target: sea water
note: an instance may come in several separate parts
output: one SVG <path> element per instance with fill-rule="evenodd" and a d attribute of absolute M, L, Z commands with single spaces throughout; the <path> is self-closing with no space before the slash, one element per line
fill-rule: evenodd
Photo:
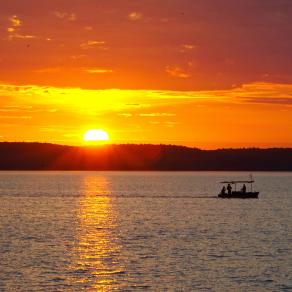
<path fill-rule="evenodd" d="M 219 181 L 229 179 L 247 179 L 250 173 L 232 172 L 0 172 L 0 291 L 199 291 L 287 291 L 292 289 L 292 173 L 253 173 L 256 183 L 254 188 L 260 191 L 259 199 L 218 199 L 217 195 L 221 188 Z"/>

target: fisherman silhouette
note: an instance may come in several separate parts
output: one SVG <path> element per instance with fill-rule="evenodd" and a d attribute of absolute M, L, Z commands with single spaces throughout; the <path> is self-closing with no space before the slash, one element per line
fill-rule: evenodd
<path fill-rule="evenodd" d="M 245 193 L 246 193 L 246 185 L 244 184 L 242 188 L 242 192 Z"/>
<path fill-rule="evenodd" d="M 227 186 L 228 195 L 231 195 L 232 189 L 231 185 L 229 183 Z"/>
<path fill-rule="evenodd" d="M 226 194 L 226 189 L 224 185 L 221 191 L 221 194 L 224 195 Z"/>

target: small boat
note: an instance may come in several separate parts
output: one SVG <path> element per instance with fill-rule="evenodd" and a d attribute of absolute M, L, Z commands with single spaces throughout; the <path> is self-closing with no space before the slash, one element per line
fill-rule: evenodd
<path fill-rule="evenodd" d="M 243 181 L 245 180 L 239 181 L 224 181 L 220 183 L 224 184 L 221 193 L 217 194 L 219 198 L 238 198 L 247 199 L 258 198 L 259 192 L 255 191 L 253 191 L 253 185 L 254 181 L 251 176 L 250 180 Z M 239 184 L 243 184 L 241 190 L 237 191 L 237 185 Z M 250 189 L 248 192 L 246 189 L 245 183 L 250 185 Z M 234 186 L 234 190 L 232 190 L 232 186 Z"/>

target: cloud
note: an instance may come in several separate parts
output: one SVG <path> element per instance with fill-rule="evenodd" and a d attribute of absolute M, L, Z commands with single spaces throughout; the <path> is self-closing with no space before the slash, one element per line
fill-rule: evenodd
<path fill-rule="evenodd" d="M 136 107 L 142 106 L 140 105 L 142 104 L 134 103 L 129 103 L 131 104 L 127 104 L 127 106 Z"/>
<path fill-rule="evenodd" d="M 54 13 L 53 13 L 58 19 L 62 19 L 65 20 L 70 21 L 72 22 L 77 20 L 76 14 L 75 13 L 71 13 L 59 11 L 54 11 Z"/>
<path fill-rule="evenodd" d="M 8 27 L 7 30 L 8 33 L 12 33 L 15 32 L 15 28 L 11 27 Z"/>
<path fill-rule="evenodd" d="M 162 125 L 167 127 L 171 127 L 171 128 L 180 123 L 176 122 L 170 121 L 150 121 L 149 123 L 153 125 Z"/>
<path fill-rule="evenodd" d="M 20 27 L 22 25 L 22 21 L 19 19 L 17 15 L 14 15 L 9 19 L 11 23 L 11 27 L 16 28 L 16 27 Z"/>
<path fill-rule="evenodd" d="M 48 112 L 53 113 L 59 112 L 58 111 L 58 109 L 54 108 L 50 109 L 48 109 Z"/>
<path fill-rule="evenodd" d="M 30 119 L 33 117 L 31 116 L 22 116 L 16 115 L 18 116 L 8 115 L 0 115 L 0 119 Z"/>
<path fill-rule="evenodd" d="M 93 27 L 89 26 L 85 26 L 84 29 L 88 31 L 92 31 L 93 29 Z"/>
<path fill-rule="evenodd" d="M 28 34 L 24 34 L 20 32 L 21 27 L 23 22 L 22 21 L 18 16 L 14 15 L 13 16 L 9 18 L 10 24 L 11 25 L 7 28 L 8 36 L 8 40 L 19 39 L 27 39 L 25 40 L 31 39 L 35 39 L 36 37 L 36 36 Z"/>
<path fill-rule="evenodd" d="M 174 113 L 162 113 L 158 112 L 156 113 L 140 113 L 139 116 L 144 117 L 172 117 L 177 115 Z"/>
<path fill-rule="evenodd" d="M 182 45 L 182 48 L 185 50 L 192 50 L 196 48 L 197 46 L 193 44 L 186 44 Z"/>
<path fill-rule="evenodd" d="M 85 68 L 84 71 L 91 74 L 105 74 L 112 73 L 115 72 L 111 69 L 97 68 Z"/>
<path fill-rule="evenodd" d="M 128 117 L 132 117 L 134 115 L 131 113 L 119 113 L 119 116 L 122 116 L 128 118 Z"/>
<path fill-rule="evenodd" d="M 246 102 L 253 103 L 273 104 L 284 105 L 292 105 L 292 96 L 291 98 L 271 97 L 248 97 L 244 99 Z"/>
<path fill-rule="evenodd" d="M 174 113 L 155 112 L 151 113 L 135 113 L 137 114 L 133 113 L 119 113 L 120 116 L 127 117 L 139 116 L 140 117 L 173 117 L 177 115 Z"/>
<path fill-rule="evenodd" d="M 132 12 L 128 14 L 128 19 L 132 21 L 137 21 L 142 19 L 142 14 L 138 12 Z"/>
<path fill-rule="evenodd" d="M 87 56 L 85 54 L 81 54 L 79 55 L 74 55 L 70 56 L 70 59 L 74 60 L 78 60 L 83 59 Z"/>
<path fill-rule="evenodd" d="M 29 35 L 14 33 L 10 35 L 9 34 L 9 38 L 10 40 L 17 39 L 26 39 L 26 40 L 30 39 L 34 39 L 37 37 L 33 35 Z"/>
<path fill-rule="evenodd" d="M 175 77 L 181 78 L 185 79 L 190 77 L 189 73 L 185 72 L 182 68 L 176 66 L 172 67 L 174 66 L 167 66 L 165 70 L 170 76 Z"/>
<path fill-rule="evenodd" d="M 126 90 L 110 89 L 104 90 L 42 86 L 31 85 L 21 86 L 10 84 L 0 83 L 0 109 L 5 109 L 0 114 L 1 134 L 10 137 L 11 129 L 18 133 L 20 137 L 26 140 L 35 138 L 33 133 L 39 133 L 42 127 L 53 128 L 58 126 L 67 127 L 62 133 L 72 133 L 81 132 L 87 127 L 92 127 L 92 123 L 98 123 L 102 121 L 116 132 L 120 130 L 124 141 L 128 141 L 132 136 L 145 142 L 145 138 L 138 138 L 141 132 L 140 125 L 150 136 L 154 135 L 151 141 L 166 141 L 168 135 L 172 135 L 166 131 L 169 127 L 176 127 L 176 122 L 180 125 L 175 130 L 179 138 L 189 137 L 190 134 L 205 137 L 205 133 L 209 133 L 204 143 L 210 143 L 217 139 L 219 145 L 222 137 L 219 133 L 224 130 L 227 136 L 233 137 L 231 133 L 243 125 L 240 116 L 253 116 L 253 118 L 245 120 L 246 130 L 246 135 L 241 133 L 237 140 L 231 142 L 242 146 L 242 141 L 246 141 L 251 145 L 255 145 L 252 140 L 247 141 L 247 137 L 257 138 L 258 134 L 272 132 L 276 134 L 271 138 L 269 134 L 263 134 L 262 139 L 268 140 L 254 140 L 259 142 L 272 144 L 277 139 L 288 139 L 287 133 L 291 133 L 292 125 L 290 121 L 292 84 L 255 83 L 248 84 L 225 90 L 193 91 L 147 90 Z M 56 132 L 52 132 L 52 137 L 38 134 L 38 140 L 45 138 L 53 142 L 60 138 Z M 275 129 L 286 129 L 278 138 Z M 28 125 L 36 131 L 25 132 Z M 10 123 L 6 132 L 3 125 Z M 6 111 L 6 109 L 19 109 L 19 111 Z M 263 121 L 265 121 L 265 125 L 263 129 Z M 250 129 L 253 136 L 250 136 Z"/>
<path fill-rule="evenodd" d="M 56 62 L 64 59 L 65 54 L 70 55 L 79 54 L 75 47 L 83 43 L 84 50 L 95 46 L 85 43 L 89 39 L 105 40 L 110 43 L 110 53 L 101 57 L 112 60 L 124 75 L 108 81 L 105 87 L 173 89 L 192 90 L 213 88 L 227 88 L 234 84 L 240 84 L 261 79 L 272 82 L 291 82 L 292 70 L 292 41 L 291 37 L 292 5 L 290 0 L 265 0 L 265 6 L 261 4 L 263 0 L 238 1 L 236 5 L 231 0 L 222 0 L 222 6 L 213 0 L 206 1 L 176 0 L 163 2 L 163 9 L 157 9 L 157 2 L 153 1 L 103 1 L 101 6 L 97 1 L 68 0 L 52 1 L 22 0 L 7 1 L 1 0 L 1 19 L 8 21 L 4 27 L 9 33 L 18 32 L 9 39 L 29 41 L 36 36 L 39 41 L 48 36 L 53 37 L 55 42 L 45 47 L 41 42 L 35 41 L 41 46 L 35 46 L 27 53 L 35 53 L 31 62 L 26 62 L 27 54 L 22 54 L 23 46 L 15 46 L 12 51 L 7 45 L 0 48 L 9 66 L 2 66 L 2 80 L 16 80 L 9 72 L 11 66 L 17 67 L 24 71 L 34 62 L 43 63 L 42 68 L 48 62 Z M 71 78 L 67 76 L 62 83 L 71 86 L 79 86 L 84 85 L 82 78 Z M 170 73 L 182 77 L 177 79 L 171 78 L 164 71 L 166 65 L 182 67 L 183 75 L 170 68 Z M 197 65 L 197 70 L 190 70 L 184 65 L 186 56 Z M 87 60 L 86 66 L 94 66 L 93 54 Z M 186 78 L 189 74 L 195 82 L 182 82 L 181 78 Z M 87 79 L 87 86 L 97 86 L 94 80 Z M 49 80 L 51 85 L 61 84 L 61 80 Z M 36 2 L 38 9 L 31 9 Z M 157 72 L 158 67 L 162 68 L 162 72 Z M 262 77 L 267 72 L 270 77 Z M 35 80 L 32 76 L 25 80 Z M 51 58 L 55 61 L 48 60 L 45 55 Z M 17 3 L 12 7 L 11 1 Z M 184 51 L 185 55 L 177 53 Z M 59 47 L 62 42 L 64 47 Z"/>
<path fill-rule="evenodd" d="M 130 90 L 108 89 L 104 90 L 73 88 L 63 88 L 31 85 L 23 86 L 19 86 L 11 84 L 0 83 L 0 108 L 5 109 L 16 109 L 20 108 L 31 109 L 36 107 L 45 106 L 49 109 L 57 109 L 64 106 L 69 109 L 80 112 L 91 112 L 116 111 L 121 113 L 128 113 L 129 109 L 132 115 L 135 110 L 137 115 L 147 117 L 166 117 L 175 116 L 175 113 L 162 111 L 142 112 L 138 109 L 145 108 L 154 108 L 192 101 L 198 104 L 207 104 L 210 102 L 220 104 L 243 104 L 248 102 L 253 103 L 265 103 L 285 105 L 291 105 L 291 100 L 292 84 L 252 83 L 226 90 L 194 91 L 145 90 Z"/>
<path fill-rule="evenodd" d="M 105 47 L 103 46 L 107 43 L 104 41 L 98 41 L 94 40 L 90 40 L 80 44 L 80 47 L 85 50 L 95 48 L 95 47 L 102 48 L 104 49 Z"/>
<path fill-rule="evenodd" d="M 271 83 L 263 82 L 253 82 L 255 83 L 243 84 L 242 86 L 232 89 L 228 91 L 222 91 L 221 90 L 222 94 L 243 102 L 256 103 L 272 104 L 285 105 L 292 105 L 292 84 Z"/>

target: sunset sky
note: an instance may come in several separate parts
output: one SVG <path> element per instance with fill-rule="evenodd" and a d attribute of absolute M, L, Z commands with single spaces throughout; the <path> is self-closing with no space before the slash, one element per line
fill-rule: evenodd
<path fill-rule="evenodd" d="M 157 143 L 186 145 L 207 149 L 227 147 L 292 147 L 292 0 L 84 0 L 0 0 L 0 141 L 35 141 L 74 145 L 83 145 L 83 133 L 89 129 L 103 129 L 109 133 L 111 143 Z"/>

